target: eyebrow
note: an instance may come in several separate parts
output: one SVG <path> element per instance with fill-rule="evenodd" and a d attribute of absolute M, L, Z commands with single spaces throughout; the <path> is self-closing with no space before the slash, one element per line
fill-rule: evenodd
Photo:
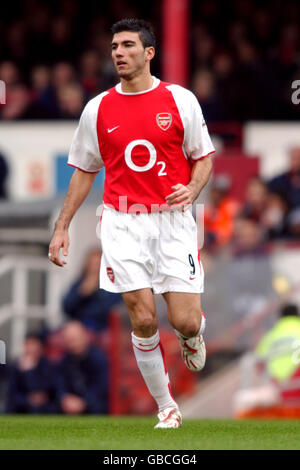
<path fill-rule="evenodd" d="M 136 44 L 136 42 L 132 40 L 125 40 L 120 43 L 121 44 Z M 112 42 L 111 45 L 112 46 L 118 45 L 118 43 L 116 42 Z"/>

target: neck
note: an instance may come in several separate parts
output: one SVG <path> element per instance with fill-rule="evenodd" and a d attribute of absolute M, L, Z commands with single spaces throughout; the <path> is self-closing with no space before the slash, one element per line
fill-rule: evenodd
<path fill-rule="evenodd" d="M 154 80 L 150 73 L 148 72 L 143 74 L 129 79 L 121 78 L 121 83 L 122 91 L 125 93 L 136 93 L 144 91 L 151 89 Z"/>

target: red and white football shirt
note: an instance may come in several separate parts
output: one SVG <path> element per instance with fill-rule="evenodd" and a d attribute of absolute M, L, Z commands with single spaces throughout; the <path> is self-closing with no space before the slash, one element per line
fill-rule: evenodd
<path fill-rule="evenodd" d="M 97 96 L 88 102 L 82 114 L 72 142 L 68 160 L 69 164 L 87 172 L 97 172 L 105 165 L 106 174 L 103 201 L 117 210 L 129 212 L 141 211 L 150 212 L 154 205 L 159 206 L 159 210 L 170 207 L 165 204 L 165 197 L 173 192 L 172 186 L 179 183 L 186 185 L 190 182 L 192 161 L 200 159 L 214 152 L 214 148 L 210 139 L 200 106 L 192 92 L 178 85 L 168 84 L 155 78 L 151 89 L 138 93 L 123 93 L 120 83 L 115 87 Z M 120 197 L 127 198 L 127 204 L 120 204 Z"/>

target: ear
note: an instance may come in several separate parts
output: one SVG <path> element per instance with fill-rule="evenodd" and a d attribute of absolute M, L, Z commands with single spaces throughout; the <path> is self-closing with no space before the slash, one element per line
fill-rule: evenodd
<path fill-rule="evenodd" d="M 145 50 L 145 57 L 146 61 L 151 61 L 155 55 L 155 51 L 154 47 L 150 46 L 152 47 L 147 47 Z"/>

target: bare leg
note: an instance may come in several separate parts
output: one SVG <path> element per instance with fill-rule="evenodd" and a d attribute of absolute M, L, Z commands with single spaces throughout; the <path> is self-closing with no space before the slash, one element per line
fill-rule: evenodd
<path fill-rule="evenodd" d="M 144 379 L 150 393 L 158 404 L 159 412 L 171 408 L 177 408 L 177 404 L 172 396 L 169 382 L 169 378 L 163 356 L 163 351 L 157 327 L 157 318 L 153 294 L 150 289 L 143 289 L 134 291 L 121 294 L 122 295 L 128 309 L 133 330 L 132 337 L 133 349 L 139 369 Z"/>
<path fill-rule="evenodd" d="M 147 288 L 129 292 L 123 293 L 122 296 L 127 307 L 129 313 L 132 326 L 134 334 L 139 337 L 149 337 L 154 335 L 158 328 L 156 311 L 155 307 L 154 298 L 151 289 Z"/>
<path fill-rule="evenodd" d="M 183 359 L 187 367 L 194 372 L 198 372 L 204 367 L 206 358 L 206 352 L 204 340 L 202 334 L 205 327 L 205 318 L 202 313 L 200 294 L 172 292 L 164 293 L 164 297 L 167 303 L 168 309 L 168 318 L 170 323 L 173 327 L 179 339 Z"/>
<path fill-rule="evenodd" d="M 171 326 L 183 335 L 188 338 L 196 336 L 200 329 L 202 317 L 201 298 L 200 294 L 173 292 L 168 292 L 163 295 L 167 303 L 168 311 L 168 319 Z"/>

